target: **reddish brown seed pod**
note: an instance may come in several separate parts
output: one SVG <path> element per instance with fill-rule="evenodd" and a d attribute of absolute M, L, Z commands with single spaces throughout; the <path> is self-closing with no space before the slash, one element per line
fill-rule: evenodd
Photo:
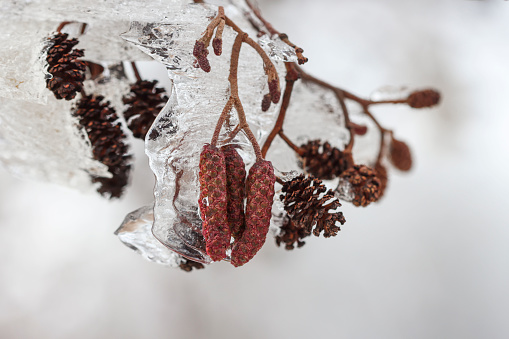
<path fill-rule="evenodd" d="M 231 235 L 228 225 L 227 214 L 227 200 L 226 167 L 224 154 L 216 147 L 206 143 L 200 155 L 199 173 L 200 189 L 200 196 L 199 201 L 200 211 L 203 223 L 202 228 L 203 235 L 205 239 L 207 254 L 215 261 L 222 260 L 226 255 L 226 250 L 229 248 Z"/>
<path fill-rule="evenodd" d="M 272 102 L 276 104 L 278 103 L 280 99 L 281 93 L 279 86 L 279 82 L 277 78 L 272 80 L 268 82 L 269 90 L 269 94 L 270 92 Z"/>
<path fill-rule="evenodd" d="M 222 39 L 220 38 L 214 38 L 212 44 L 215 55 L 220 56 L 222 53 Z"/>
<path fill-rule="evenodd" d="M 417 108 L 425 108 L 434 106 L 438 104 L 440 100 L 440 93 L 433 89 L 424 89 L 426 90 L 416 91 L 411 93 L 407 98 L 407 102 L 410 107 Z"/>
<path fill-rule="evenodd" d="M 225 158 L 226 168 L 227 200 L 227 216 L 230 229 L 232 236 L 236 239 L 240 238 L 245 228 L 244 211 L 245 185 L 246 173 L 245 164 L 242 158 L 238 153 L 233 145 L 228 145 L 221 148 Z"/>
<path fill-rule="evenodd" d="M 271 102 L 271 97 L 270 93 L 266 93 L 268 94 L 265 94 L 262 100 L 261 107 L 262 111 L 265 112 L 270 108 Z"/>
<path fill-rule="evenodd" d="M 258 160 L 250 169 L 246 184 L 246 193 L 247 197 L 246 210 L 246 228 L 243 233 L 241 239 L 235 241 L 231 255 L 231 263 L 236 267 L 241 266 L 251 260 L 264 244 L 270 224 L 271 215 L 274 192 L 274 184 L 276 179 L 271 162 L 264 160 Z"/>
<path fill-rule="evenodd" d="M 412 159 L 411 152 L 407 144 L 402 141 L 392 138 L 389 153 L 389 159 L 394 166 L 398 169 L 402 171 L 409 171 L 412 166 Z"/>

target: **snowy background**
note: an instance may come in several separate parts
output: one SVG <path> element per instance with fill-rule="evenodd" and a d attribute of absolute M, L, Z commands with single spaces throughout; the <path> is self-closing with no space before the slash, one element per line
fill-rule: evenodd
<path fill-rule="evenodd" d="M 132 186 L 123 201 L 107 202 L 94 193 L 85 194 L 54 185 L 20 181 L 0 171 L 0 338 L 325 338 L 507 338 L 509 306 L 509 181 L 505 177 L 509 164 L 509 66 L 509 2 L 498 0 L 484 1 L 430 0 L 358 0 L 264 0 L 259 3 L 266 18 L 306 50 L 308 72 L 365 97 L 382 85 L 432 86 L 440 89 L 444 98 L 439 109 L 418 111 L 402 107 L 379 108 L 374 112 L 387 127 L 396 129 L 396 136 L 412 145 L 416 168 L 406 176 L 392 172 L 386 197 L 377 205 L 363 209 L 344 204 L 347 222 L 336 239 L 311 238 L 302 249 L 288 252 L 269 241 L 255 259 L 238 270 L 223 262 L 199 271 L 188 273 L 147 262 L 120 243 L 113 233 L 127 213 L 152 201 L 153 176 L 144 157 L 138 157 Z M 165 76 L 157 66 L 143 68 L 143 72 Z M 140 140 L 134 145 L 138 154 L 144 154 Z"/>

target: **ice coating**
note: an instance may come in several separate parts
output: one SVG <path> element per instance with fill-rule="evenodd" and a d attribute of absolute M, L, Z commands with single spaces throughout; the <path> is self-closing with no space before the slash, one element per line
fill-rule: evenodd
<path fill-rule="evenodd" d="M 0 134 L 3 139 L 0 143 L 0 159 L 5 168 L 15 176 L 25 179 L 39 180 L 62 184 L 81 189 L 91 189 L 89 174 L 108 177 L 110 176 L 106 166 L 92 159 L 92 150 L 86 134 L 78 128 L 77 120 L 70 115 L 72 103 L 62 100 L 58 101 L 50 97 L 47 105 L 9 99 L 0 98 Z"/>
<path fill-rule="evenodd" d="M 156 239 L 151 231 L 154 218 L 152 205 L 142 207 L 134 211 L 127 215 L 119 228 L 114 232 L 124 244 L 139 253 L 147 260 L 160 264 L 172 267 L 178 267 L 182 260 L 182 256 L 197 261 L 204 263 L 210 263 L 210 259 L 203 257 L 198 253 L 184 244 L 176 234 L 172 234 L 172 251 Z"/>
<path fill-rule="evenodd" d="M 206 7 L 190 6 L 186 11 L 198 11 L 201 15 L 210 14 L 199 19 L 198 23 L 188 21 L 189 16 L 184 16 L 177 13 L 174 23 L 161 27 L 150 24 L 133 23 L 130 31 L 123 37 L 167 66 L 172 85 L 170 99 L 157 118 L 147 136 L 146 143 L 146 152 L 150 159 L 150 164 L 156 178 L 153 234 L 162 242 L 171 247 L 169 236 L 173 230 L 190 246 L 205 254 L 205 245 L 201 230 L 201 221 L 198 208 L 199 187 L 198 178 L 199 153 L 204 144 L 210 142 L 216 123 L 230 94 L 228 78 L 231 49 L 236 33 L 228 27 L 223 31 L 223 54 L 219 57 L 209 54 L 212 71 L 207 73 L 193 67 L 194 59 L 192 53 L 195 41 L 200 37 L 210 18 L 216 14 Z M 263 70 L 263 62 L 257 53 L 245 44 L 241 50 L 239 66 L 239 93 L 250 126 L 258 140 L 264 138 L 270 130 L 276 116 L 277 104 L 266 112 L 261 112 L 261 99 L 267 91 L 267 80 Z M 237 144 L 239 153 L 248 167 L 253 163 L 254 157 L 251 144 L 247 140 L 246 136 L 241 132 L 231 143 Z M 235 22 L 248 31 L 251 36 L 256 36 L 243 15 L 232 6 L 227 6 L 224 11 Z M 239 122 L 233 109 L 229 121 L 219 137 L 220 146 L 227 135 Z M 282 74 L 283 64 L 277 64 L 278 70 Z M 174 55 L 181 55 L 176 63 Z M 142 35 L 137 37 L 136 32 Z"/>

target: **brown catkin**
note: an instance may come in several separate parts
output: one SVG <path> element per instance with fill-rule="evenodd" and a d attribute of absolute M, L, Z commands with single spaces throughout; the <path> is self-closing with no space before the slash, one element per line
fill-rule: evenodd
<path fill-rule="evenodd" d="M 247 177 L 246 192 L 247 197 L 246 210 L 246 227 L 241 238 L 235 241 L 231 255 L 231 263 L 236 267 L 241 266 L 251 260 L 264 244 L 270 224 L 274 191 L 275 176 L 273 167 L 270 161 L 263 160 L 258 160 L 251 168 Z"/>
<path fill-rule="evenodd" d="M 202 228 L 203 235 L 205 239 L 207 254 L 215 261 L 222 260 L 226 255 L 226 250 L 229 248 L 231 235 L 228 225 L 227 214 L 227 200 L 226 167 L 224 154 L 216 147 L 206 143 L 200 155 L 199 175 L 200 187 L 200 196 L 199 201 L 200 211 L 203 223 Z"/>
<path fill-rule="evenodd" d="M 227 212 L 229 225 L 232 236 L 236 239 L 240 239 L 245 227 L 244 209 L 245 187 L 245 181 L 246 175 L 245 164 L 242 158 L 238 153 L 233 145 L 228 145 L 221 148 L 225 158 L 226 168 L 227 198 Z"/>
<path fill-rule="evenodd" d="M 407 102 L 410 107 L 417 108 L 425 108 L 434 106 L 438 104 L 440 100 L 440 93 L 433 89 L 424 89 L 426 90 L 416 91 L 411 93 L 407 98 Z"/>
<path fill-rule="evenodd" d="M 412 159 L 411 152 L 408 146 L 405 142 L 392 138 L 389 151 L 389 159 L 394 166 L 398 169 L 402 171 L 409 171 L 412 166 Z"/>

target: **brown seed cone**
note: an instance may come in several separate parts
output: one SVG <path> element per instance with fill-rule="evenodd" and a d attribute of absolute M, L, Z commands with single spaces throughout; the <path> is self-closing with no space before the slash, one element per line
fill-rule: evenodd
<path fill-rule="evenodd" d="M 224 154 L 216 147 L 208 144 L 206 144 L 201 152 L 199 169 L 200 193 L 199 203 L 201 216 L 203 221 L 202 230 L 206 245 L 207 254 L 215 261 L 222 260 L 226 255 L 226 251 L 230 246 L 231 233 L 228 225 L 227 214 L 227 190 L 226 167 Z"/>
<path fill-rule="evenodd" d="M 237 267 L 243 265 L 253 258 L 263 245 L 270 225 L 274 192 L 274 184 L 276 179 L 271 162 L 264 160 L 258 160 L 250 169 L 246 184 L 246 191 L 247 199 L 245 221 L 246 219 L 246 228 L 239 240 L 235 240 L 231 255 L 231 263 Z"/>
<path fill-rule="evenodd" d="M 288 216 L 284 216 L 282 223 L 280 235 L 276 236 L 275 238 L 277 246 L 280 246 L 283 242 L 285 245 L 285 250 L 293 250 L 295 247 L 295 243 L 299 248 L 305 245 L 305 242 L 301 240 L 308 236 L 311 234 L 306 227 L 300 227 L 293 222 Z"/>
<path fill-rule="evenodd" d="M 124 116 L 128 124 L 129 129 L 133 132 L 133 136 L 140 139 L 144 139 L 147 133 L 155 119 L 168 100 L 165 89 L 160 87 L 156 87 L 157 81 L 158 80 L 150 81 L 139 80 L 131 86 L 131 92 L 123 98 L 123 103 L 128 105 L 128 107 L 124 113 Z"/>
<path fill-rule="evenodd" d="M 46 59 L 48 63 L 48 71 L 53 77 L 46 80 L 47 86 L 54 94 L 57 99 L 61 99 L 72 100 L 76 95 L 76 93 L 82 90 L 86 67 L 85 63 L 77 59 L 84 56 L 83 50 L 72 49 L 79 42 L 75 39 L 68 39 L 68 34 L 58 33 L 49 40 L 54 44 L 48 50 Z"/>
<path fill-rule="evenodd" d="M 350 182 L 354 193 L 354 198 L 352 202 L 355 206 L 366 206 L 373 202 L 377 201 L 381 195 L 381 189 L 382 183 L 376 171 L 370 167 L 363 165 L 354 165 L 353 167 L 345 171 L 341 176 L 342 179 Z"/>
<path fill-rule="evenodd" d="M 430 107 L 434 106 L 438 104 L 440 100 L 440 94 L 438 91 L 431 89 L 425 89 L 427 90 L 416 91 L 411 93 L 407 98 L 407 102 L 410 107 L 417 108 L 423 108 Z"/>
<path fill-rule="evenodd" d="M 398 169 L 402 171 L 409 171 L 412 166 L 412 158 L 410 149 L 406 143 L 398 140 L 393 137 L 391 143 L 389 153 L 389 159 L 392 164 Z"/>
<path fill-rule="evenodd" d="M 187 272 L 191 272 L 194 268 L 196 270 L 199 269 L 204 269 L 205 267 L 203 264 L 193 261 L 189 259 L 183 259 L 179 266 L 180 269 Z"/>
<path fill-rule="evenodd" d="M 221 148 L 225 157 L 226 169 L 227 197 L 227 212 L 229 225 L 232 236 L 236 239 L 240 238 L 245 228 L 244 211 L 245 185 L 246 172 L 245 168 L 245 164 L 242 158 L 238 153 L 233 145 L 228 145 Z"/>
<path fill-rule="evenodd" d="M 118 122 L 118 117 L 113 108 L 109 106 L 109 102 L 102 103 L 104 97 L 88 95 L 82 98 L 77 104 L 72 114 L 77 117 L 81 126 L 83 126 L 87 133 L 92 146 L 93 155 L 95 159 L 108 166 L 108 171 L 113 175 L 112 178 L 97 177 L 93 177 L 92 181 L 100 183 L 100 187 L 96 190 L 104 196 L 109 196 L 109 198 L 119 198 L 123 193 L 124 188 L 128 184 L 128 180 L 131 167 L 128 163 L 131 157 L 128 153 L 129 149 L 125 141 L 126 137 L 121 128 L 121 124 Z"/>
<path fill-rule="evenodd" d="M 338 222 L 342 225 L 346 222 L 342 212 L 334 211 L 341 205 L 338 199 L 334 197 L 333 190 L 327 190 L 326 186 L 322 184 L 322 181 L 313 177 L 307 177 L 301 175 L 285 183 L 282 188 L 283 194 L 279 197 L 284 204 L 284 208 L 288 215 L 292 224 L 288 224 L 287 228 L 293 232 L 295 228 L 301 229 L 299 236 L 307 236 L 312 233 L 318 237 L 323 230 L 325 238 L 337 235 L 341 228 L 335 224 Z"/>
<path fill-rule="evenodd" d="M 300 148 L 305 152 L 302 154 L 303 166 L 305 171 L 317 178 L 325 180 L 329 180 L 341 175 L 345 170 L 353 166 L 354 162 L 351 153 L 347 152 L 347 153 L 341 151 L 335 147 L 333 147 L 327 142 L 322 144 L 320 140 L 314 140 L 300 146 Z"/>

